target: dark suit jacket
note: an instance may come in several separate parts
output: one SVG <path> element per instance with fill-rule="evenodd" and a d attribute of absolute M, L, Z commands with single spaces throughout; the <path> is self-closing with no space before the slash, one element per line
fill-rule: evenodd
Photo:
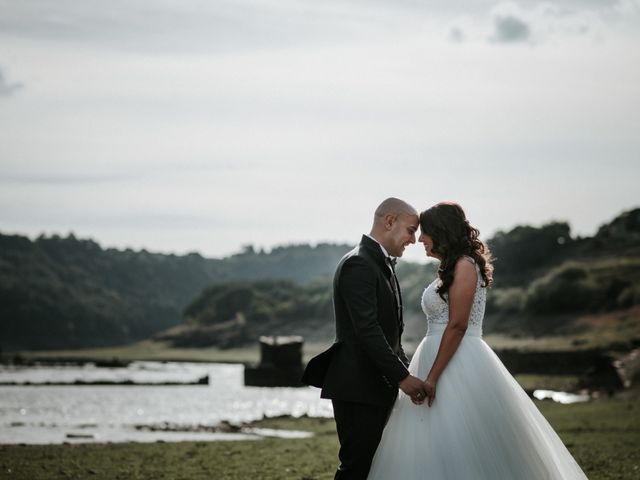
<path fill-rule="evenodd" d="M 401 311 L 397 305 L 391 282 L 395 281 L 380 246 L 370 238 L 363 235 L 360 244 L 340 260 L 336 271 L 333 284 L 333 297 L 336 328 L 336 341 L 328 350 L 313 358 L 306 367 L 303 377 L 304 383 L 322 388 L 322 398 L 350 401 L 385 406 L 392 402 L 397 395 L 399 382 L 409 374 L 407 369 L 408 361 L 401 344 L 403 325 Z"/>

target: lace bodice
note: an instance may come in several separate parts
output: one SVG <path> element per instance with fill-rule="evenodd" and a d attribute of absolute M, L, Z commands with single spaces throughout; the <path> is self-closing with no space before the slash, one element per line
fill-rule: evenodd
<path fill-rule="evenodd" d="M 448 303 L 444 301 L 436 291 L 441 280 L 437 277 L 433 282 L 426 287 L 422 296 L 421 306 L 427 318 L 428 327 L 439 325 L 445 326 L 449 320 L 449 312 Z M 481 329 L 484 315 L 486 299 L 486 288 L 483 287 L 483 279 L 476 264 L 477 279 L 476 288 L 474 299 L 469 318 L 469 327 Z M 449 299 L 446 293 L 445 298 Z"/>

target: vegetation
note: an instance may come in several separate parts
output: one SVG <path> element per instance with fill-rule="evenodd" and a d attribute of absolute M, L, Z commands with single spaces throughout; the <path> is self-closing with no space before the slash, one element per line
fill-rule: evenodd
<path fill-rule="evenodd" d="M 348 246 L 323 244 L 313 247 L 306 245 L 281 247 L 268 254 L 247 248 L 241 253 L 222 260 L 206 259 L 195 253 L 182 256 L 157 254 L 142 251 L 103 249 L 92 240 L 80 240 L 71 234 L 67 238 L 42 236 L 34 241 L 20 235 L 0 235 L 0 347 L 6 351 L 25 349 L 71 348 L 122 344 L 147 338 L 157 332 L 181 323 L 183 309 L 203 288 L 214 283 L 263 278 L 282 279 L 303 283 L 329 274 L 337 260 L 347 251 Z"/>
<path fill-rule="evenodd" d="M 224 259 L 206 259 L 195 253 L 182 256 L 104 249 L 91 240 L 54 236 L 35 239 L 0 234 L 0 347 L 6 351 L 109 346 L 138 341 L 154 336 L 177 347 L 214 347 L 231 348 L 254 343 L 260 334 L 301 334 L 316 342 L 333 338 L 331 294 L 331 277 L 337 261 L 350 248 L 345 245 L 295 245 L 275 248 L 269 253 L 246 246 L 241 253 Z M 525 336 L 574 335 L 589 328 L 593 322 L 581 320 L 586 315 L 600 315 L 602 319 L 622 318 L 620 312 L 635 312 L 640 303 L 640 208 L 621 214 L 591 238 L 572 238 L 568 224 L 556 222 L 540 227 L 520 226 L 508 232 L 499 232 L 488 241 L 495 256 L 496 281 L 488 296 L 485 333 Z M 407 341 L 415 341 L 424 334 L 424 319 L 419 307 L 423 288 L 436 276 L 436 264 L 421 265 L 399 262 L 398 273 L 404 296 Z"/>
<path fill-rule="evenodd" d="M 263 281 L 254 283 L 236 283 L 215 285 L 205 290 L 186 308 L 184 313 L 186 321 L 205 324 L 219 323 L 241 315 L 244 319 L 240 323 L 262 323 L 282 321 L 287 322 L 303 318 L 325 318 L 331 315 L 331 295 L 325 283 L 318 283 L 302 286 L 283 281 Z"/>
<path fill-rule="evenodd" d="M 538 228 L 530 226 L 518 226 L 507 232 L 497 232 L 488 242 L 495 258 L 495 266 L 498 274 L 494 285 L 502 287 L 527 284 L 547 268 L 556 264 L 569 256 L 579 241 L 571 237 L 569 224 L 565 223 L 554 222 Z"/>
<path fill-rule="evenodd" d="M 550 269 L 528 285 L 492 289 L 488 298 L 487 311 L 492 332 L 526 335 L 572 334 L 588 329 L 589 324 L 579 320 L 587 315 L 599 315 L 602 319 L 621 317 L 616 312 L 635 311 L 634 307 L 640 304 L 640 257 L 619 257 L 587 260 L 568 260 L 556 267 Z"/>
<path fill-rule="evenodd" d="M 250 478 L 271 479 L 332 479 L 337 460 L 338 444 L 333 419 L 289 418 L 264 419 L 254 425 L 261 427 L 312 431 L 316 434 L 308 439 L 268 439 L 255 441 L 159 443 L 149 444 L 105 444 L 0 446 L 0 470 L 2 478 L 19 480 L 80 479 L 90 478 L 110 480 L 124 479 L 212 479 L 242 480 Z M 623 397 L 571 405 L 561 405 L 545 401 L 536 403 L 558 433 L 589 478 L 601 480 L 629 480 L 637 478 L 640 471 L 640 457 L 637 446 L 640 441 L 640 420 L 636 392 Z"/>

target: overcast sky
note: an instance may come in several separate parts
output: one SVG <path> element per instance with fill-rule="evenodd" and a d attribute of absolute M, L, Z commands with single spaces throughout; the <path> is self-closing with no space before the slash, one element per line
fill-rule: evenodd
<path fill-rule="evenodd" d="M 42 232 L 92 237 L 104 246 L 144 248 L 154 251 L 225 256 L 248 244 L 269 248 L 282 243 L 331 241 L 353 243 L 369 228 L 374 208 L 387 196 L 402 197 L 422 210 L 443 199 L 459 201 L 484 237 L 519 224 L 539 225 L 552 220 L 568 220 L 577 234 L 592 235 L 599 224 L 640 203 L 640 0 L 588 0 L 495 2 L 483 0 L 438 1 L 380 0 L 265 0 L 261 1 L 133 0 L 0 0 L 0 231 L 36 235 Z M 408 259 L 421 259 L 424 250 L 409 250 Z"/>

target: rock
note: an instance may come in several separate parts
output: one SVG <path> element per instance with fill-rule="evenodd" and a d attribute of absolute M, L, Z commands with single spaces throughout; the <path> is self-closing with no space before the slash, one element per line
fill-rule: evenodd
<path fill-rule="evenodd" d="M 90 439 L 94 438 L 94 435 L 92 434 L 85 434 L 71 433 L 67 433 L 66 436 L 66 438 L 80 439 Z"/>

